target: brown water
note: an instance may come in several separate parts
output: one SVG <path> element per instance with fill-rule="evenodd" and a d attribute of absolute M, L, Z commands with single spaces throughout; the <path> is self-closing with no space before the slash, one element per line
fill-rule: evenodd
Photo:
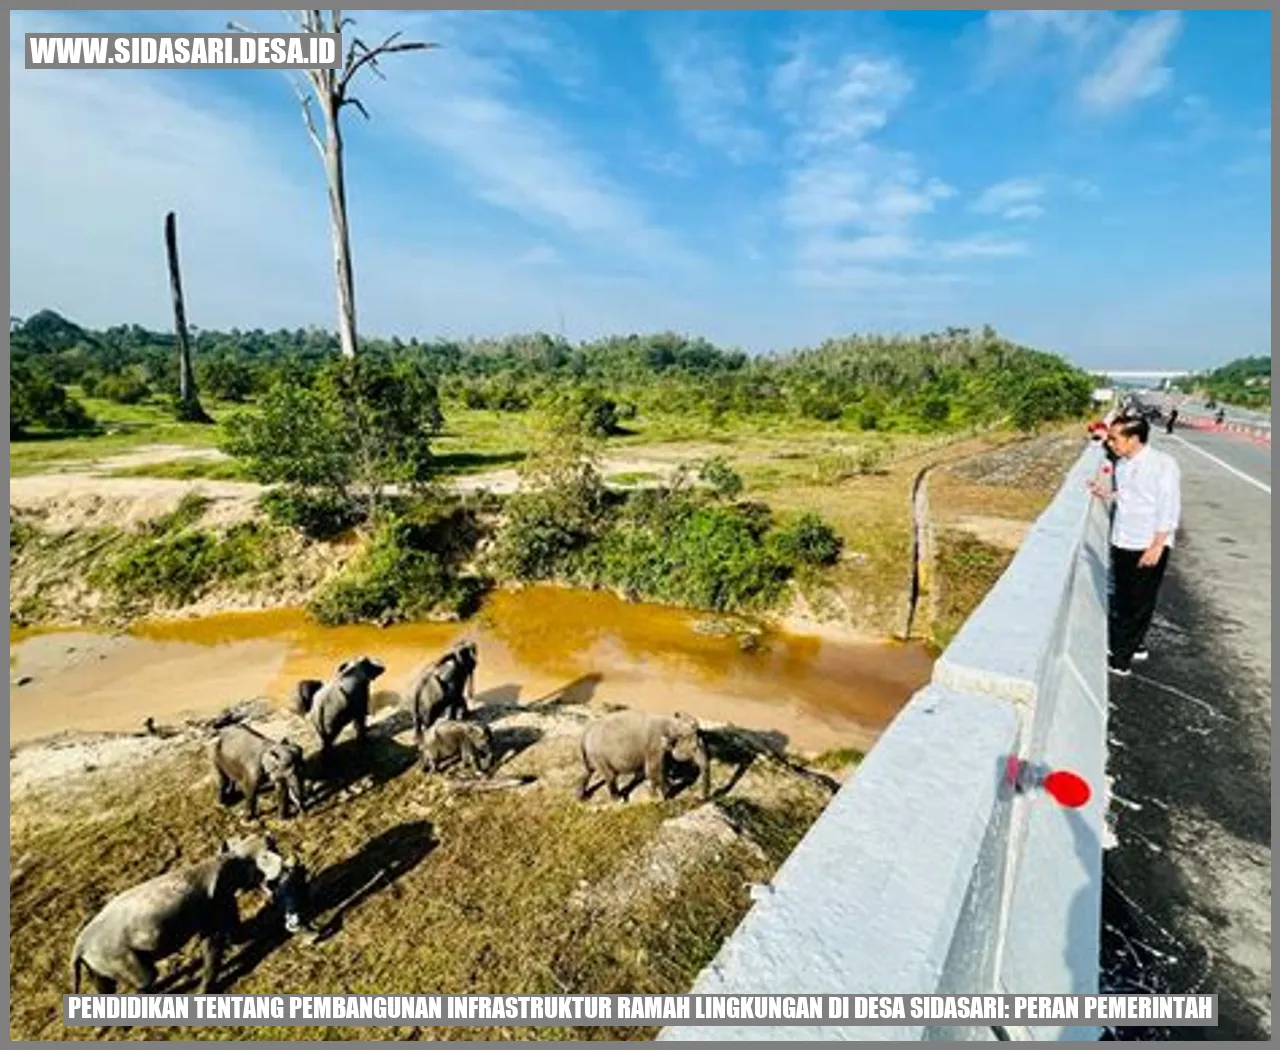
<path fill-rule="evenodd" d="M 916 689 L 928 681 L 933 659 L 918 645 L 864 643 L 781 632 L 767 635 L 763 652 L 742 653 L 734 638 L 697 634 L 693 629 L 698 613 L 621 601 L 612 595 L 539 587 L 493 595 L 479 616 L 469 623 L 322 628 L 298 610 L 227 614 L 201 619 L 142 624 L 124 637 L 77 632 L 40 632 L 11 636 L 12 676 L 30 675 L 34 681 L 11 691 L 10 744 L 66 730 L 137 730 L 148 715 L 159 721 L 215 712 L 240 699 L 264 695 L 280 701 L 299 677 L 327 678 L 340 661 L 359 654 L 375 655 L 388 669 L 376 685 L 398 693 L 419 668 L 464 634 L 478 641 L 477 699 L 529 702 L 564 694 L 597 704 L 618 704 L 666 713 L 683 709 L 703 719 L 784 733 L 793 748 L 868 747 Z"/>

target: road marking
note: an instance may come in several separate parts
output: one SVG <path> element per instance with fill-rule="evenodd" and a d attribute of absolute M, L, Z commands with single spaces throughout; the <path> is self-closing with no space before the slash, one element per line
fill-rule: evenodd
<path fill-rule="evenodd" d="M 1168 436 L 1201 455 L 1245 481 L 1270 495 L 1272 488 L 1210 453 L 1196 446 L 1175 434 Z"/>

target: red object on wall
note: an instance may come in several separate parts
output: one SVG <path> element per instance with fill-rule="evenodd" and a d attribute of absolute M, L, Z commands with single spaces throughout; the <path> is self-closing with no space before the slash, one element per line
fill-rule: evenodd
<path fill-rule="evenodd" d="M 1058 770 L 1048 774 L 1044 779 L 1042 787 L 1061 805 L 1068 808 L 1080 808 L 1090 799 L 1091 791 L 1086 781 L 1077 775 L 1068 771 Z"/>
<path fill-rule="evenodd" d="M 1067 770 L 1053 770 L 1024 761 L 1014 755 L 1007 758 L 1005 765 L 1005 782 L 1021 795 L 1037 788 L 1042 788 L 1060 805 L 1066 808 L 1076 809 L 1087 803 L 1091 796 L 1091 790 L 1087 782 L 1080 776 Z"/>

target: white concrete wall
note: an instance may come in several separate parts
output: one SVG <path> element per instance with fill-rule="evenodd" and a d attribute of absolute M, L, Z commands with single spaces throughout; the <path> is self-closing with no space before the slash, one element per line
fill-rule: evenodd
<path fill-rule="evenodd" d="M 1107 517 L 1083 489 L 1102 453 L 1090 446 L 1026 539 L 1010 566 L 938 661 L 931 683 L 912 698 L 786 862 L 692 989 L 695 993 L 920 994 L 938 992 L 1087 993 L 1097 991 L 1103 827 L 1105 810 Z M 670 1026 L 661 1039 L 991 1039 L 989 1029 L 931 1028 L 907 1024 L 900 1027 Z M 1095 792 L 1084 808 L 1067 812 L 1042 793 L 1016 796 L 1001 783 L 1005 760 L 1011 754 L 1083 775 Z M 1038 1039 L 1094 1039 L 1100 1028 L 1037 1028 L 1022 1034 Z"/>

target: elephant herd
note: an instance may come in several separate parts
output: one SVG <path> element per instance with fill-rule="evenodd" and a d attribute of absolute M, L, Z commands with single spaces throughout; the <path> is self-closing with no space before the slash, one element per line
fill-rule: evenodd
<path fill-rule="evenodd" d="M 101 992 L 112 992 L 121 981 L 145 993 L 156 981 L 155 963 L 199 937 L 205 951 L 201 991 L 212 988 L 226 943 L 239 927 L 238 894 L 263 888 L 283 913 L 286 930 L 293 934 L 305 924 L 306 877 L 304 867 L 282 855 L 270 834 L 224 841 L 215 856 L 140 884 L 115 896 L 79 931 L 71 956 L 72 986 L 78 994 L 84 969 Z M 625 797 L 619 780 L 629 776 L 646 780 L 654 797 L 668 799 L 667 757 L 697 767 L 704 801 L 710 797 L 710 764 L 705 739 L 697 721 L 686 713 L 664 716 L 624 709 L 591 721 L 584 730 L 579 745 L 582 771 L 576 797 L 585 802 L 593 778 L 598 776 L 615 800 Z M 489 776 L 495 765 L 494 738 L 488 725 L 471 719 L 478 646 L 470 640 L 458 643 L 414 678 L 403 698 L 413 723 L 415 745 L 423 773 L 435 773 L 453 764 L 478 776 Z M 250 818 L 257 819 L 257 799 L 264 790 L 275 788 L 280 818 L 306 813 L 307 795 L 303 748 L 286 737 L 277 741 L 242 723 L 222 728 L 210 749 L 220 805 L 231 804 L 235 790 L 245 797 Z M 288 707 L 307 721 L 320 741 L 319 765 L 322 778 L 331 775 L 334 743 L 349 726 L 360 744 L 366 739 L 370 709 L 370 684 L 386 671 L 382 662 L 363 656 L 342 662 L 330 680 L 302 679 L 292 691 Z"/>

